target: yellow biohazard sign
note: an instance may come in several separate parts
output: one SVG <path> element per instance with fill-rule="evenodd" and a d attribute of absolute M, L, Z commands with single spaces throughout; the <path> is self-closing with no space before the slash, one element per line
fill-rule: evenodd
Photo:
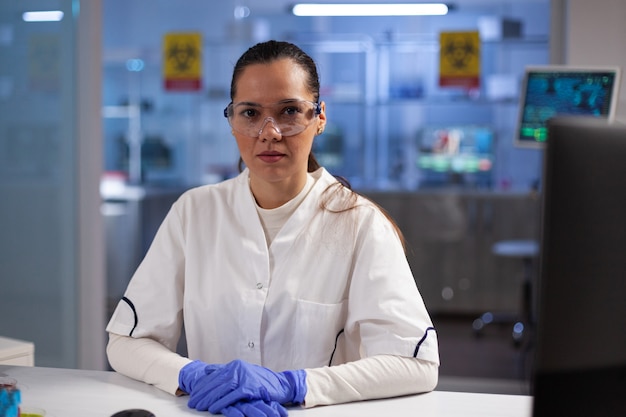
<path fill-rule="evenodd" d="M 171 33 L 165 35 L 163 41 L 163 67 L 164 85 L 166 90 L 175 91 L 193 91 L 201 89 L 202 69 L 202 37 L 200 33 Z"/>
<path fill-rule="evenodd" d="M 480 40 L 478 31 L 471 31 L 467 32 L 444 32 L 440 33 L 440 69 L 439 86 L 445 86 L 464 87 L 470 89 L 479 87 L 480 83 Z"/>

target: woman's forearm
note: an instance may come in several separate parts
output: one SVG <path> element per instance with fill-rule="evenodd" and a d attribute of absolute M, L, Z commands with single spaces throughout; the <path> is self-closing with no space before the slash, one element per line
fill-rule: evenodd
<path fill-rule="evenodd" d="M 155 386 L 162 390 L 175 395 L 178 389 L 178 375 L 182 367 L 192 361 L 171 351 L 153 339 L 145 338 L 135 338 L 109 333 L 109 341 L 107 347 L 107 357 L 112 368 L 118 372 L 127 376 Z"/>
<path fill-rule="evenodd" d="M 385 398 L 431 391 L 436 387 L 438 380 L 438 364 L 413 358 L 390 355 L 378 355 L 342 365 L 311 369 L 307 369 L 307 392 L 304 406 L 309 407 L 380 398 Z"/>

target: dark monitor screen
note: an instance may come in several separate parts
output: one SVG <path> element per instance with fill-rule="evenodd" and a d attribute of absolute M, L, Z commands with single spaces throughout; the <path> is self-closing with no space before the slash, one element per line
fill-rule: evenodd
<path fill-rule="evenodd" d="M 518 120 L 515 136 L 515 145 L 521 147 L 542 147 L 547 139 L 547 122 L 550 118 L 560 115 L 566 115 L 589 116 L 613 119 L 616 107 L 620 78 L 620 68 L 584 68 L 563 66 L 526 67 L 522 84 Z"/>
<path fill-rule="evenodd" d="M 534 417 L 553 416 L 626 416 L 626 126 L 591 117 L 558 117 L 548 122 L 549 136 L 544 157 L 541 247 L 537 319 L 537 340 L 533 379 Z"/>

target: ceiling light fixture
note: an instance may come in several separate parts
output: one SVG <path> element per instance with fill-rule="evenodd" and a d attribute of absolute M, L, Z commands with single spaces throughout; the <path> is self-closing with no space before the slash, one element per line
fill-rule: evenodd
<path fill-rule="evenodd" d="M 293 6 L 292 13 L 297 16 L 405 16 L 428 15 L 447 15 L 449 8 L 445 3 L 398 3 L 394 4 L 382 3 L 378 4 L 370 3 L 358 4 L 354 3 L 350 4 L 343 4 L 301 3 Z"/>
<path fill-rule="evenodd" d="M 63 19 L 64 13 L 61 11 L 32 11 L 28 12 L 24 12 L 22 16 L 24 22 L 40 22 L 59 21 Z"/>

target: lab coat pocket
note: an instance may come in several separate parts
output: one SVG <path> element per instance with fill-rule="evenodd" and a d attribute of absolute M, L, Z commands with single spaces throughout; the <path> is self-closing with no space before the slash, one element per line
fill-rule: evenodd
<path fill-rule="evenodd" d="M 334 348 L 337 337 L 343 328 L 346 321 L 347 307 L 347 300 L 337 303 L 328 304 L 309 301 L 299 299 L 297 304 L 295 320 L 293 357 L 294 363 L 298 368 L 327 366 L 334 352 L 335 358 L 332 363 L 337 363 L 337 355 L 343 356 L 340 348 Z"/>

